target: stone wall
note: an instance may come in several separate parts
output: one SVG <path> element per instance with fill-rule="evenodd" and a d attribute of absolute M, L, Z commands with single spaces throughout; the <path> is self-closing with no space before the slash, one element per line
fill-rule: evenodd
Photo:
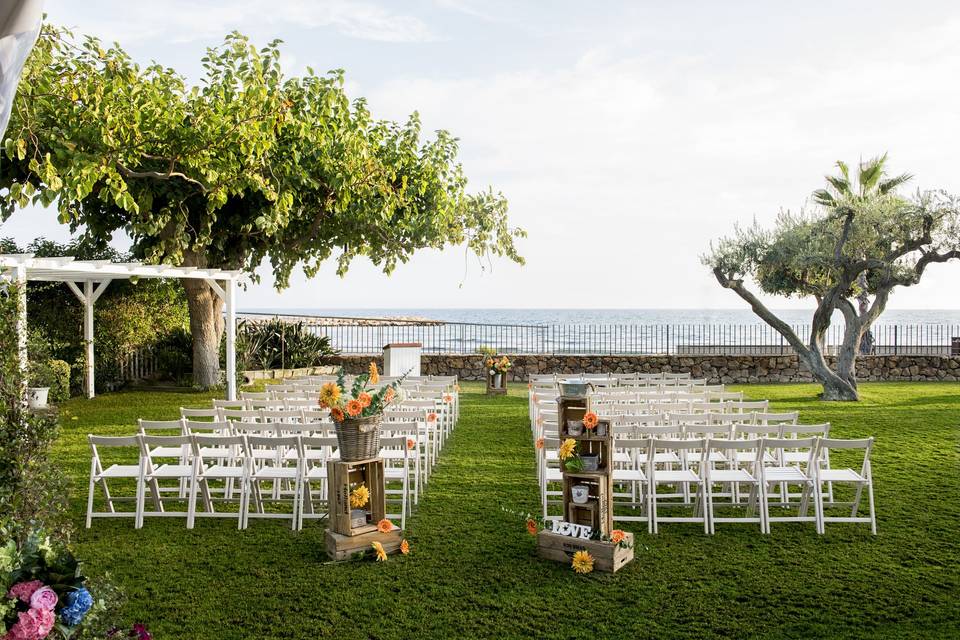
<path fill-rule="evenodd" d="M 772 356 L 725 355 L 609 356 L 518 355 L 510 357 L 514 365 L 509 376 L 511 380 L 526 380 L 530 374 L 560 373 L 655 372 L 690 372 L 694 378 L 706 378 L 709 383 L 729 383 L 804 382 L 813 380 L 810 374 L 795 355 Z M 865 356 L 858 358 L 857 371 L 858 379 L 865 381 L 960 381 L 960 356 L 903 356 Z M 463 380 L 482 380 L 483 374 L 478 355 L 422 355 L 420 372 L 424 375 L 456 375 Z M 382 358 L 378 356 L 342 356 L 337 359 L 349 373 L 363 373 L 372 359 L 382 368 Z"/>

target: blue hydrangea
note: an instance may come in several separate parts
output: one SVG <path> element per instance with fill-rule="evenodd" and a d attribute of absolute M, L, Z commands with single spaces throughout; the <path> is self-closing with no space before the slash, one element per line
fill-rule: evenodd
<path fill-rule="evenodd" d="M 78 625 L 83 619 L 93 605 L 93 598 L 86 588 L 81 587 L 75 591 L 70 592 L 64 597 L 65 606 L 61 609 L 60 614 L 61 620 L 66 626 L 71 627 Z"/>

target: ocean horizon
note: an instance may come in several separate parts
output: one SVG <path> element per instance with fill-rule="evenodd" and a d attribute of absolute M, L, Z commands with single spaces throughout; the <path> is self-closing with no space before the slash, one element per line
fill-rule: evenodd
<path fill-rule="evenodd" d="M 420 318 L 447 322 L 510 325 L 640 325 L 711 324 L 740 325 L 763 323 L 750 309 L 601 309 L 515 308 L 302 308 L 244 308 L 238 312 L 349 318 Z M 899 324 L 960 325 L 960 309 L 889 309 L 880 316 L 877 324 Z M 774 309 L 776 313 L 789 324 L 808 324 L 812 317 L 813 309 Z M 842 320 L 838 311 L 834 318 L 835 324 Z"/>

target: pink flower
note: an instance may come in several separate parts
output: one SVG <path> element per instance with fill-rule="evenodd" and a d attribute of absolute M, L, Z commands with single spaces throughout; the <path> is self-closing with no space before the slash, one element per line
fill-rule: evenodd
<path fill-rule="evenodd" d="M 37 579 L 32 581 L 17 583 L 11 587 L 8 593 L 8 597 L 16 598 L 25 603 L 29 603 L 34 592 L 43 587 L 43 583 Z"/>
<path fill-rule="evenodd" d="M 42 640 L 47 637 L 54 626 L 56 616 L 52 610 L 33 608 L 27 611 L 18 614 L 18 620 L 13 626 L 5 637 L 5 640 Z"/>
<path fill-rule="evenodd" d="M 57 595 L 53 589 L 48 586 L 43 586 L 35 591 L 31 596 L 30 601 L 31 608 L 52 610 L 56 607 L 58 600 Z"/>

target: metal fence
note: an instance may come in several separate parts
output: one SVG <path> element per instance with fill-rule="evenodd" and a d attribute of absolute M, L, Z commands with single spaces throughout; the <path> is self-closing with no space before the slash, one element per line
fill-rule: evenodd
<path fill-rule="evenodd" d="M 313 321 L 301 317 L 315 334 L 329 336 L 334 347 L 346 354 L 378 354 L 387 343 L 414 342 L 422 344 L 423 352 L 435 354 L 473 354 L 481 347 L 489 347 L 500 353 L 518 354 L 597 355 L 665 354 L 670 355 L 748 354 L 775 355 L 792 353 L 792 347 L 774 330 L 766 324 L 648 324 L 644 325 L 576 324 L 526 325 L 448 322 L 419 324 L 409 322 L 360 325 L 345 322 Z M 872 353 L 879 355 L 951 355 L 951 351 L 960 351 L 960 325 L 928 324 L 881 324 L 874 325 Z M 827 352 L 833 352 L 842 341 L 843 326 L 832 326 L 827 335 Z M 810 330 L 809 325 L 791 325 L 795 332 L 806 342 Z"/>

